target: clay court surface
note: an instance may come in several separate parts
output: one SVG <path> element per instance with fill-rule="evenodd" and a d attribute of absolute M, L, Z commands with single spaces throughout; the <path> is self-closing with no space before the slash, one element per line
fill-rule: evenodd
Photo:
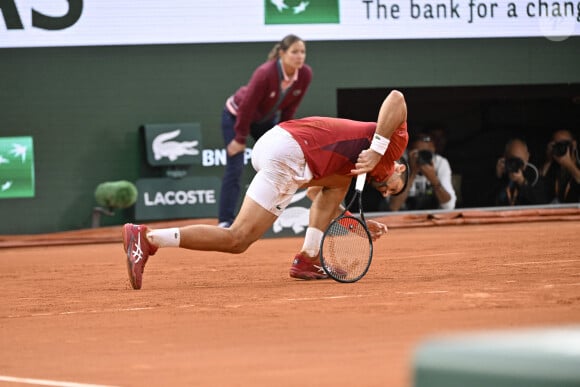
<path fill-rule="evenodd" d="M 288 267 L 302 242 L 301 238 L 262 239 L 240 256 L 165 248 L 151 258 L 146 268 L 142 291 L 130 289 L 121 242 L 0 248 L 0 375 L 87 384 L 128 386 L 411 386 L 413 352 L 423 340 L 444 334 L 502 328 L 547 327 L 580 323 L 580 222 L 576 219 L 477 225 L 391 228 L 390 233 L 375 245 L 375 257 L 368 275 L 356 284 L 340 284 L 330 280 L 305 282 L 288 278 Z M 0 386 L 23 386 L 19 383 L 0 381 Z"/>

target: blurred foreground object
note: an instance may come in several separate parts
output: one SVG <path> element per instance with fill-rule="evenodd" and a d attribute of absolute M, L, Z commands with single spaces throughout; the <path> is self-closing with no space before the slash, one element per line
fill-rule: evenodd
<path fill-rule="evenodd" d="M 485 386 L 504 387 L 562 387 L 580 386 L 580 326 L 566 326 L 541 329 L 527 329 L 504 331 L 489 331 L 471 334 L 453 335 L 427 340 L 418 347 L 414 359 L 414 387 L 451 387 L 460 386 L 481 387 Z"/>

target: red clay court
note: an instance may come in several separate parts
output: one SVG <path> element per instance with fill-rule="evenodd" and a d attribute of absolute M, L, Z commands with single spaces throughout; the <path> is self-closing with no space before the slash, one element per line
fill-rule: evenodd
<path fill-rule="evenodd" d="M 570 209 L 510 214 L 467 213 L 442 216 L 405 216 L 382 218 L 390 228 L 389 234 L 376 243 L 374 260 L 368 275 L 355 284 L 341 284 L 330 280 L 305 282 L 287 277 L 293 255 L 301 246 L 302 238 L 262 239 L 241 255 L 163 249 L 150 259 L 145 271 L 143 290 L 135 291 L 130 288 L 120 238 L 121 226 L 37 236 L 0 236 L 0 386 L 23 386 L 28 378 L 46 382 L 65 381 L 71 385 L 146 386 L 412 386 L 412 362 L 415 349 L 425 338 L 448 333 L 509 328 L 560 326 L 580 323 L 580 209 Z M 189 223 L 182 221 L 166 223 L 174 226 Z"/>

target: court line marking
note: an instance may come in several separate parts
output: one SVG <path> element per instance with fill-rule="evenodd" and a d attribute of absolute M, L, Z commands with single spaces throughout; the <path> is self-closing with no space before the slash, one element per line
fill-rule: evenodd
<path fill-rule="evenodd" d="M 573 260 L 560 260 L 540 261 L 516 262 L 514 263 L 505 263 L 499 264 L 497 265 L 506 266 L 510 266 L 531 265 L 551 264 L 556 263 L 563 263 L 580 262 L 580 259 L 577 259 Z"/>
<path fill-rule="evenodd" d="M 337 295 L 339 296 L 334 296 L 314 297 L 292 298 L 286 298 L 275 300 L 272 301 L 274 302 L 287 301 L 304 301 L 319 300 L 338 299 L 353 298 L 357 298 L 364 297 L 364 295 Z"/>
<path fill-rule="evenodd" d="M 291 298 L 287 298 L 275 299 L 260 303 L 262 305 L 269 303 L 280 303 L 302 301 L 332 300 L 336 299 L 359 298 L 365 297 L 376 296 L 377 295 L 365 295 L 359 294 L 357 295 L 339 295 L 333 296 L 313 297 Z M 256 304 L 254 301 L 253 303 L 239 304 L 228 304 L 224 306 L 227 308 L 238 308 L 249 305 L 252 306 Z"/>
<path fill-rule="evenodd" d="M 449 291 L 445 290 L 435 290 L 431 291 L 427 291 L 415 292 L 411 291 L 405 292 L 398 291 L 396 292 L 397 294 L 412 295 L 431 294 L 442 294 L 449 293 Z"/>
<path fill-rule="evenodd" d="M 128 308 L 108 309 L 94 310 L 72 311 L 55 312 L 51 313 L 52 312 L 35 313 L 27 315 L 10 315 L 4 317 L 8 318 L 38 317 L 54 316 L 65 315 L 88 314 L 107 313 L 126 312 L 148 310 L 152 310 L 160 307 L 130 307 Z M 188 308 L 196 305 L 178 305 L 180 306 L 175 306 L 175 308 Z"/>
<path fill-rule="evenodd" d="M 51 380 L 41 379 L 24 378 L 8 376 L 0 375 L 0 382 L 6 382 L 26 384 L 37 385 L 49 386 L 68 387 L 117 387 L 119 386 L 90 384 L 71 382 Z"/>
<path fill-rule="evenodd" d="M 153 310 L 165 308 L 185 309 L 189 308 L 198 307 L 204 310 L 209 309 L 213 309 L 222 307 L 227 308 L 237 308 L 249 305 L 254 305 L 257 303 L 253 302 L 252 303 L 242 304 L 228 304 L 219 306 L 202 306 L 193 304 L 177 305 L 173 306 L 169 305 L 165 306 L 147 307 L 134 307 L 110 309 L 73 311 L 53 312 L 47 312 L 35 313 L 24 315 L 14 315 L 0 316 L 0 318 L 16 318 L 39 317 L 45 317 L 71 315 L 84 314 L 113 313 L 138 311 L 149 310 Z M 279 303 L 301 301 L 332 300 L 333 299 L 359 298 L 373 296 L 375 295 L 359 295 L 340 295 L 319 297 L 291 298 L 285 298 L 269 300 L 267 303 Z"/>
<path fill-rule="evenodd" d="M 465 254 L 468 252 L 466 251 L 460 251 L 458 252 L 448 252 L 444 253 L 426 254 L 412 255 L 408 255 L 396 257 L 390 257 L 387 259 L 392 260 L 406 259 L 413 258 L 417 258 L 434 257 L 445 256 L 456 255 Z"/>
<path fill-rule="evenodd" d="M 169 305 L 163 306 L 133 307 L 110 309 L 73 311 L 53 312 L 55 313 L 48 312 L 36 313 L 24 315 L 14 315 L 0 316 L 0 318 L 11 318 L 44 317 L 84 314 L 116 313 L 162 309 L 164 308 L 169 309 L 184 309 L 198 307 L 202 310 L 225 308 L 237 308 L 255 305 L 256 302 L 242 304 L 228 304 L 224 305 L 208 306 L 192 304 L 177 305 L 173 306 Z M 370 297 L 377 296 L 377 294 L 358 294 L 354 295 L 334 295 L 318 297 L 284 298 L 268 300 L 267 302 L 262 302 L 259 304 L 272 303 L 297 302 L 304 301 L 331 300 L 354 298 Z M 445 294 L 451 292 L 447 290 L 432 290 L 430 291 L 411 291 L 405 292 L 397 291 L 396 294 L 411 295 Z M 557 261 L 552 261 L 542 262 L 538 261 L 533 263 L 572 262 L 578 262 L 579 260 L 561 260 Z M 553 286 L 578 286 L 580 283 L 570 283 L 566 284 L 550 285 Z M 517 263 L 512 264 L 499 264 L 502 265 L 517 265 Z M 520 263 L 524 265 L 529 263 Z M 509 282 L 516 282 L 514 281 L 506 281 Z"/>
<path fill-rule="evenodd" d="M 565 284 L 547 284 L 542 287 L 548 288 L 548 287 L 550 288 L 566 286 L 580 286 L 580 283 L 569 283 Z"/>

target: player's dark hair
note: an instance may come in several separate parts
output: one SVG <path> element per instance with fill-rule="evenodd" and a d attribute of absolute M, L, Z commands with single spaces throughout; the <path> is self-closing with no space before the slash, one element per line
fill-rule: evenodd
<path fill-rule="evenodd" d="M 401 194 L 406 190 L 409 180 L 410 173 L 411 173 L 409 164 L 405 157 L 402 157 L 397 161 L 401 164 L 405 165 L 405 170 L 401 175 L 402 180 L 403 179 L 404 183 L 402 189 L 398 192 L 394 194 L 389 195 L 392 196 L 397 196 Z"/>

